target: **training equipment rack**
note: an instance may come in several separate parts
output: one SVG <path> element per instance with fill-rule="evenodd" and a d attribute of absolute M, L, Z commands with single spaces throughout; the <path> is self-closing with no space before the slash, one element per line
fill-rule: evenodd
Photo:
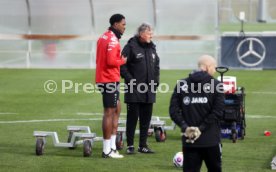
<path fill-rule="evenodd" d="M 52 136 L 53 143 L 55 147 L 67 147 L 70 149 L 75 149 L 77 145 L 82 144 L 83 144 L 83 156 L 86 157 L 91 156 L 93 143 L 96 141 L 101 141 L 103 137 L 96 137 L 96 133 L 91 133 L 90 127 L 88 126 L 67 126 L 67 130 L 69 133 L 68 140 L 66 143 L 62 142 L 60 142 L 58 136 L 57 132 L 45 131 L 34 131 L 33 136 L 36 137 L 36 155 L 43 155 L 45 146 L 46 144 L 46 137 L 50 136 L 51 138 Z"/>

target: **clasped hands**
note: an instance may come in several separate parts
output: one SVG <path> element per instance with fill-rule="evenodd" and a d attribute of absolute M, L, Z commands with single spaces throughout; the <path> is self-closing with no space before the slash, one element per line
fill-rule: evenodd
<path fill-rule="evenodd" d="M 190 126 L 192 127 L 187 127 L 184 133 L 181 134 L 183 135 L 187 138 L 186 141 L 188 143 L 193 143 L 200 137 L 201 133 L 201 132 L 198 127 L 196 127 Z"/>

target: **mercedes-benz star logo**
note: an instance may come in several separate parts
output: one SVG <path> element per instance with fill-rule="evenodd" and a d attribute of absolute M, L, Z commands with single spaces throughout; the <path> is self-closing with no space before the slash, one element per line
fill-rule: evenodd
<path fill-rule="evenodd" d="M 263 43 L 263 42 L 256 38 L 246 38 L 245 40 L 241 41 L 237 47 L 236 52 L 237 50 L 237 57 L 240 63 L 246 66 L 251 67 L 259 65 L 265 58 L 266 53 L 266 49 Z M 247 45 L 248 43 L 248 49 L 246 52 L 242 51 L 241 52 L 241 47 L 243 47 L 243 45 Z M 253 62 L 252 63 L 252 59 L 250 62 L 245 60 L 246 57 L 251 57 L 255 58 Z M 258 48 L 258 51 L 255 50 Z"/>

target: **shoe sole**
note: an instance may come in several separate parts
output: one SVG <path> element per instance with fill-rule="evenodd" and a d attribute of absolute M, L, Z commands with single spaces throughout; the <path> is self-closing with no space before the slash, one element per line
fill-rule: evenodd
<path fill-rule="evenodd" d="M 142 152 L 138 151 L 138 153 L 149 154 L 154 154 L 156 152 Z"/>
<path fill-rule="evenodd" d="M 124 158 L 124 156 L 120 157 L 113 157 L 107 156 L 109 157 L 103 157 L 101 158 L 107 159 L 111 158 L 112 159 L 119 159 Z"/>
<path fill-rule="evenodd" d="M 117 159 L 124 158 L 124 156 L 119 154 L 120 155 L 118 155 L 114 157 L 107 155 L 102 155 L 102 158 L 110 158 Z M 116 155 L 116 154 L 115 153 L 115 155 Z"/>

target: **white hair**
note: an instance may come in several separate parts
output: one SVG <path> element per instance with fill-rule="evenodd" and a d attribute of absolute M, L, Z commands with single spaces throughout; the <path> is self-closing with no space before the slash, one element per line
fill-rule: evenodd
<path fill-rule="evenodd" d="M 203 55 L 199 58 L 198 63 L 198 67 L 201 68 L 205 66 L 214 65 L 216 65 L 216 61 L 215 61 L 214 57 L 213 57 L 209 55 Z"/>
<path fill-rule="evenodd" d="M 152 26 L 150 24 L 146 23 L 142 23 L 137 29 L 137 31 L 136 36 L 140 36 L 139 35 L 147 30 L 152 30 Z"/>

